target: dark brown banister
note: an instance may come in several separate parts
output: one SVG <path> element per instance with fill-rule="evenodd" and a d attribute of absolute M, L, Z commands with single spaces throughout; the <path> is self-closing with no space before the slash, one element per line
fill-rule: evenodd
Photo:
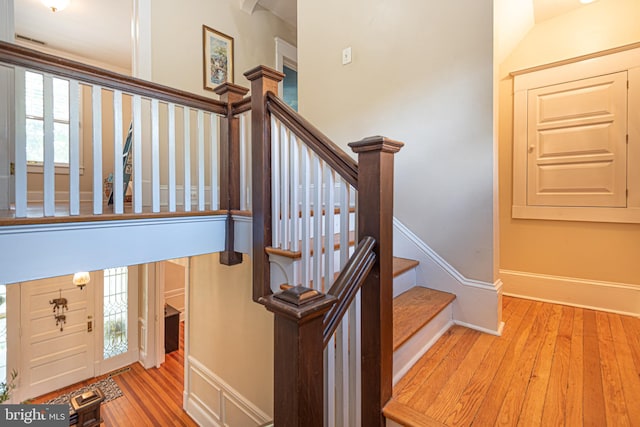
<path fill-rule="evenodd" d="M 284 75 L 261 65 L 245 73 L 251 84 L 252 138 L 253 246 L 253 298 L 274 313 L 274 422 L 280 427 L 306 426 L 323 426 L 323 347 L 344 312 L 346 300 L 351 299 L 360 286 L 362 298 L 362 377 L 362 425 L 383 427 L 386 423 L 381 410 L 391 397 L 392 385 L 392 284 L 393 156 L 404 144 L 380 136 L 370 137 L 348 145 L 358 154 L 358 163 L 277 97 L 277 87 Z M 331 295 L 300 287 L 294 287 L 275 294 L 271 293 L 269 257 L 264 249 L 272 244 L 271 179 L 271 115 L 273 115 L 358 191 L 358 236 L 368 236 L 358 252 L 359 260 L 352 260 L 351 269 L 332 289 L 343 301 Z M 245 101 L 234 104 L 234 110 L 247 111 Z"/>
<path fill-rule="evenodd" d="M 336 298 L 338 302 L 326 313 L 323 323 L 324 327 L 323 338 L 323 347 L 326 347 L 356 295 L 360 289 L 366 277 L 371 270 L 375 261 L 375 254 L 373 250 L 375 243 L 375 239 L 367 236 L 362 239 L 356 248 L 353 254 L 327 293 Z"/>
<path fill-rule="evenodd" d="M 218 114 L 225 115 L 228 109 L 226 102 L 220 101 L 128 76 L 41 52 L 14 44 L 0 41 L 0 63 L 4 63 L 53 74 L 58 77 L 74 79 L 83 83 L 94 84 L 108 88 L 120 90 L 126 93 L 134 94 L 159 100 L 169 102 Z"/>
<path fill-rule="evenodd" d="M 300 138 L 323 160 L 333 169 L 339 173 L 345 180 L 357 190 L 358 188 L 358 164 L 337 145 L 289 106 L 285 102 L 272 92 L 266 94 L 267 108 L 269 112 Z"/>

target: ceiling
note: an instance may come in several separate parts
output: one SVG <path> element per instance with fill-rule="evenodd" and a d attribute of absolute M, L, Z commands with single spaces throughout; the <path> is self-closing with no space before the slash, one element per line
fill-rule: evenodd
<path fill-rule="evenodd" d="M 73 0 L 67 9 L 54 13 L 45 7 L 40 0 L 15 0 L 15 27 L 18 35 L 44 42 L 46 46 L 96 61 L 108 62 L 121 68 L 131 69 L 131 24 L 132 0 Z M 578 0 L 521 0 L 532 3 L 527 9 L 533 9 L 535 24 L 582 6 Z M 261 7 L 267 9 L 295 27 L 297 19 L 297 0 L 253 0 Z M 252 0 L 235 0 L 239 2 Z"/>

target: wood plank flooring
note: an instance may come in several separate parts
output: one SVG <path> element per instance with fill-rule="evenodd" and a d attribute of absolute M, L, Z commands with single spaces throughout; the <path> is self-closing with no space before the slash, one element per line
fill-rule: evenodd
<path fill-rule="evenodd" d="M 398 421 L 403 415 L 405 425 L 488 426 L 640 426 L 640 319 L 603 312 L 520 299 L 504 297 L 504 330 L 502 338 L 454 326 L 427 352 L 395 387 L 393 401 L 385 412 Z"/>
<path fill-rule="evenodd" d="M 103 426 L 179 426 L 194 427 L 198 425 L 182 410 L 183 395 L 184 359 L 184 338 L 183 323 L 181 323 L 180 334 L 180 345 L 179 350 L 166 355 L 165 362 L 159 369 L 154 368 L 146 370 L 138 363 L 131 364 L 128 371 L 112 377 L 125 395 L 102 405 L 101 414 L 104 421 Z M 34 399 L 32 403 L 40 403 L 106 377 L 106 376 L 90 379 L 83 382 Z"/>

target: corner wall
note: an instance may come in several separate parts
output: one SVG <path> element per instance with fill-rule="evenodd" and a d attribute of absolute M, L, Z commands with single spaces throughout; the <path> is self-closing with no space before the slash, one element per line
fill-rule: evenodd
<path fill-rule="evenodd" d="M 629 295 L 625 292 L 635 287 L 635 313 L 640 313 L 640 224 L 601 223 L 511 219 L 513 195 L 512 181 L 513 107 L 513 81 L 508 73 L 518 70 L 608 49 L 640 41 L 640 3 L 636 0 L 602 0 L 536 25 L 502 64 L 500 70 L 499 128 L 500 240 L 500 267 L 506 293 L 629 313 Z M 589 295 L 580 300 L 581 294 Z"/>
<path fill-rule="evenodd" d="M 405 147 L 396 155 L 395 216 L 464 276 L 489 283 L 494 283 L 493 259 L 493 2 L 488 0 L 462 0 L 454 2 L 413 0 L 390 1 L 376 0 L 327 0 L 322 2 L 298 1 L 298 39 L 299 103 L 301 113 L 340 146 L 370 135 L 382 135 L 405 142 Z M 347 65 L 341 63 L 342 49 L 351 46 L 353 62 Z"/>
<path fill-rule="evenodd" d="M 185 392 L 187 411 L 202 425 L 259 425 L 271 419 L 273 403 L 273 316 L 262 306 L 252 301 L 252 263 L 248 256 L 244 256 L 243 263 L 232 267 L 220 265 L 218 253 L 191 257 L 190 269 L 188 328 L 189 366 L 185 382 Z"/>

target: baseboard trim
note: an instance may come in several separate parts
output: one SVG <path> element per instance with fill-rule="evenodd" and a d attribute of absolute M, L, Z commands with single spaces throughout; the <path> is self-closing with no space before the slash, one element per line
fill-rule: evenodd
<path fill-rule="evenodd" d="M 42 203 L 44 199 L 43 191 L 37 190 L 39 191 L 27 191 L 27 199 L 29 202 Z M 54 196 L 56 202 L 69 202 L 69 190 L 65 191 L 56 191 Z M 93 191 L 81 191 L 79 195 L 79 202 L 93 202 Z"/>
<path fill-rule="evenodd" d="M 582 279 L 569 277 L 548 275 L 508 270 L 500 270 L 500 275 L 504 283 L 504 295 L 583 308 L 609 312 L 625 315 L 640 317 L 640 285 Z"/>
<path fill-rule="evenodd" d="M 501 305 L 502 283 L 499 279 L 494 283 L 489 283 L 467 278 L 448 263 L 416 235 L 395 217 L 393 221 L 394 231 L 394 255 L 417 260 L 421 263 L 416 269 L 416 283 L 426 287 L 454 294 L 456 298 L 453 304 L 453 321 L 464 323 L 477 330 L 491 331 L 492 334 L 499 334 L 501 321 Z"/>
<path fill-rule="evenodd" d="M 189 355 L 187 372 L 189 377 L 185 384 L 189 384 L 190 390 L 184 390 L 187 394 L 186 403 L 187 413 L 191 416 L 201 425 L 230 425 L 225 415 L 229 412 L 240 413 L 244 415 L 244 424 L 253 423 L 258 426 L 267 422 L 272 418 L 256 406 L 240 393 L 211 371 L 199 361 L 193 357 Z M 233 405 L 233 411 L 228 411 L 229 405 Z M 202 388 L 196 391 L 198 387 Z"/>

